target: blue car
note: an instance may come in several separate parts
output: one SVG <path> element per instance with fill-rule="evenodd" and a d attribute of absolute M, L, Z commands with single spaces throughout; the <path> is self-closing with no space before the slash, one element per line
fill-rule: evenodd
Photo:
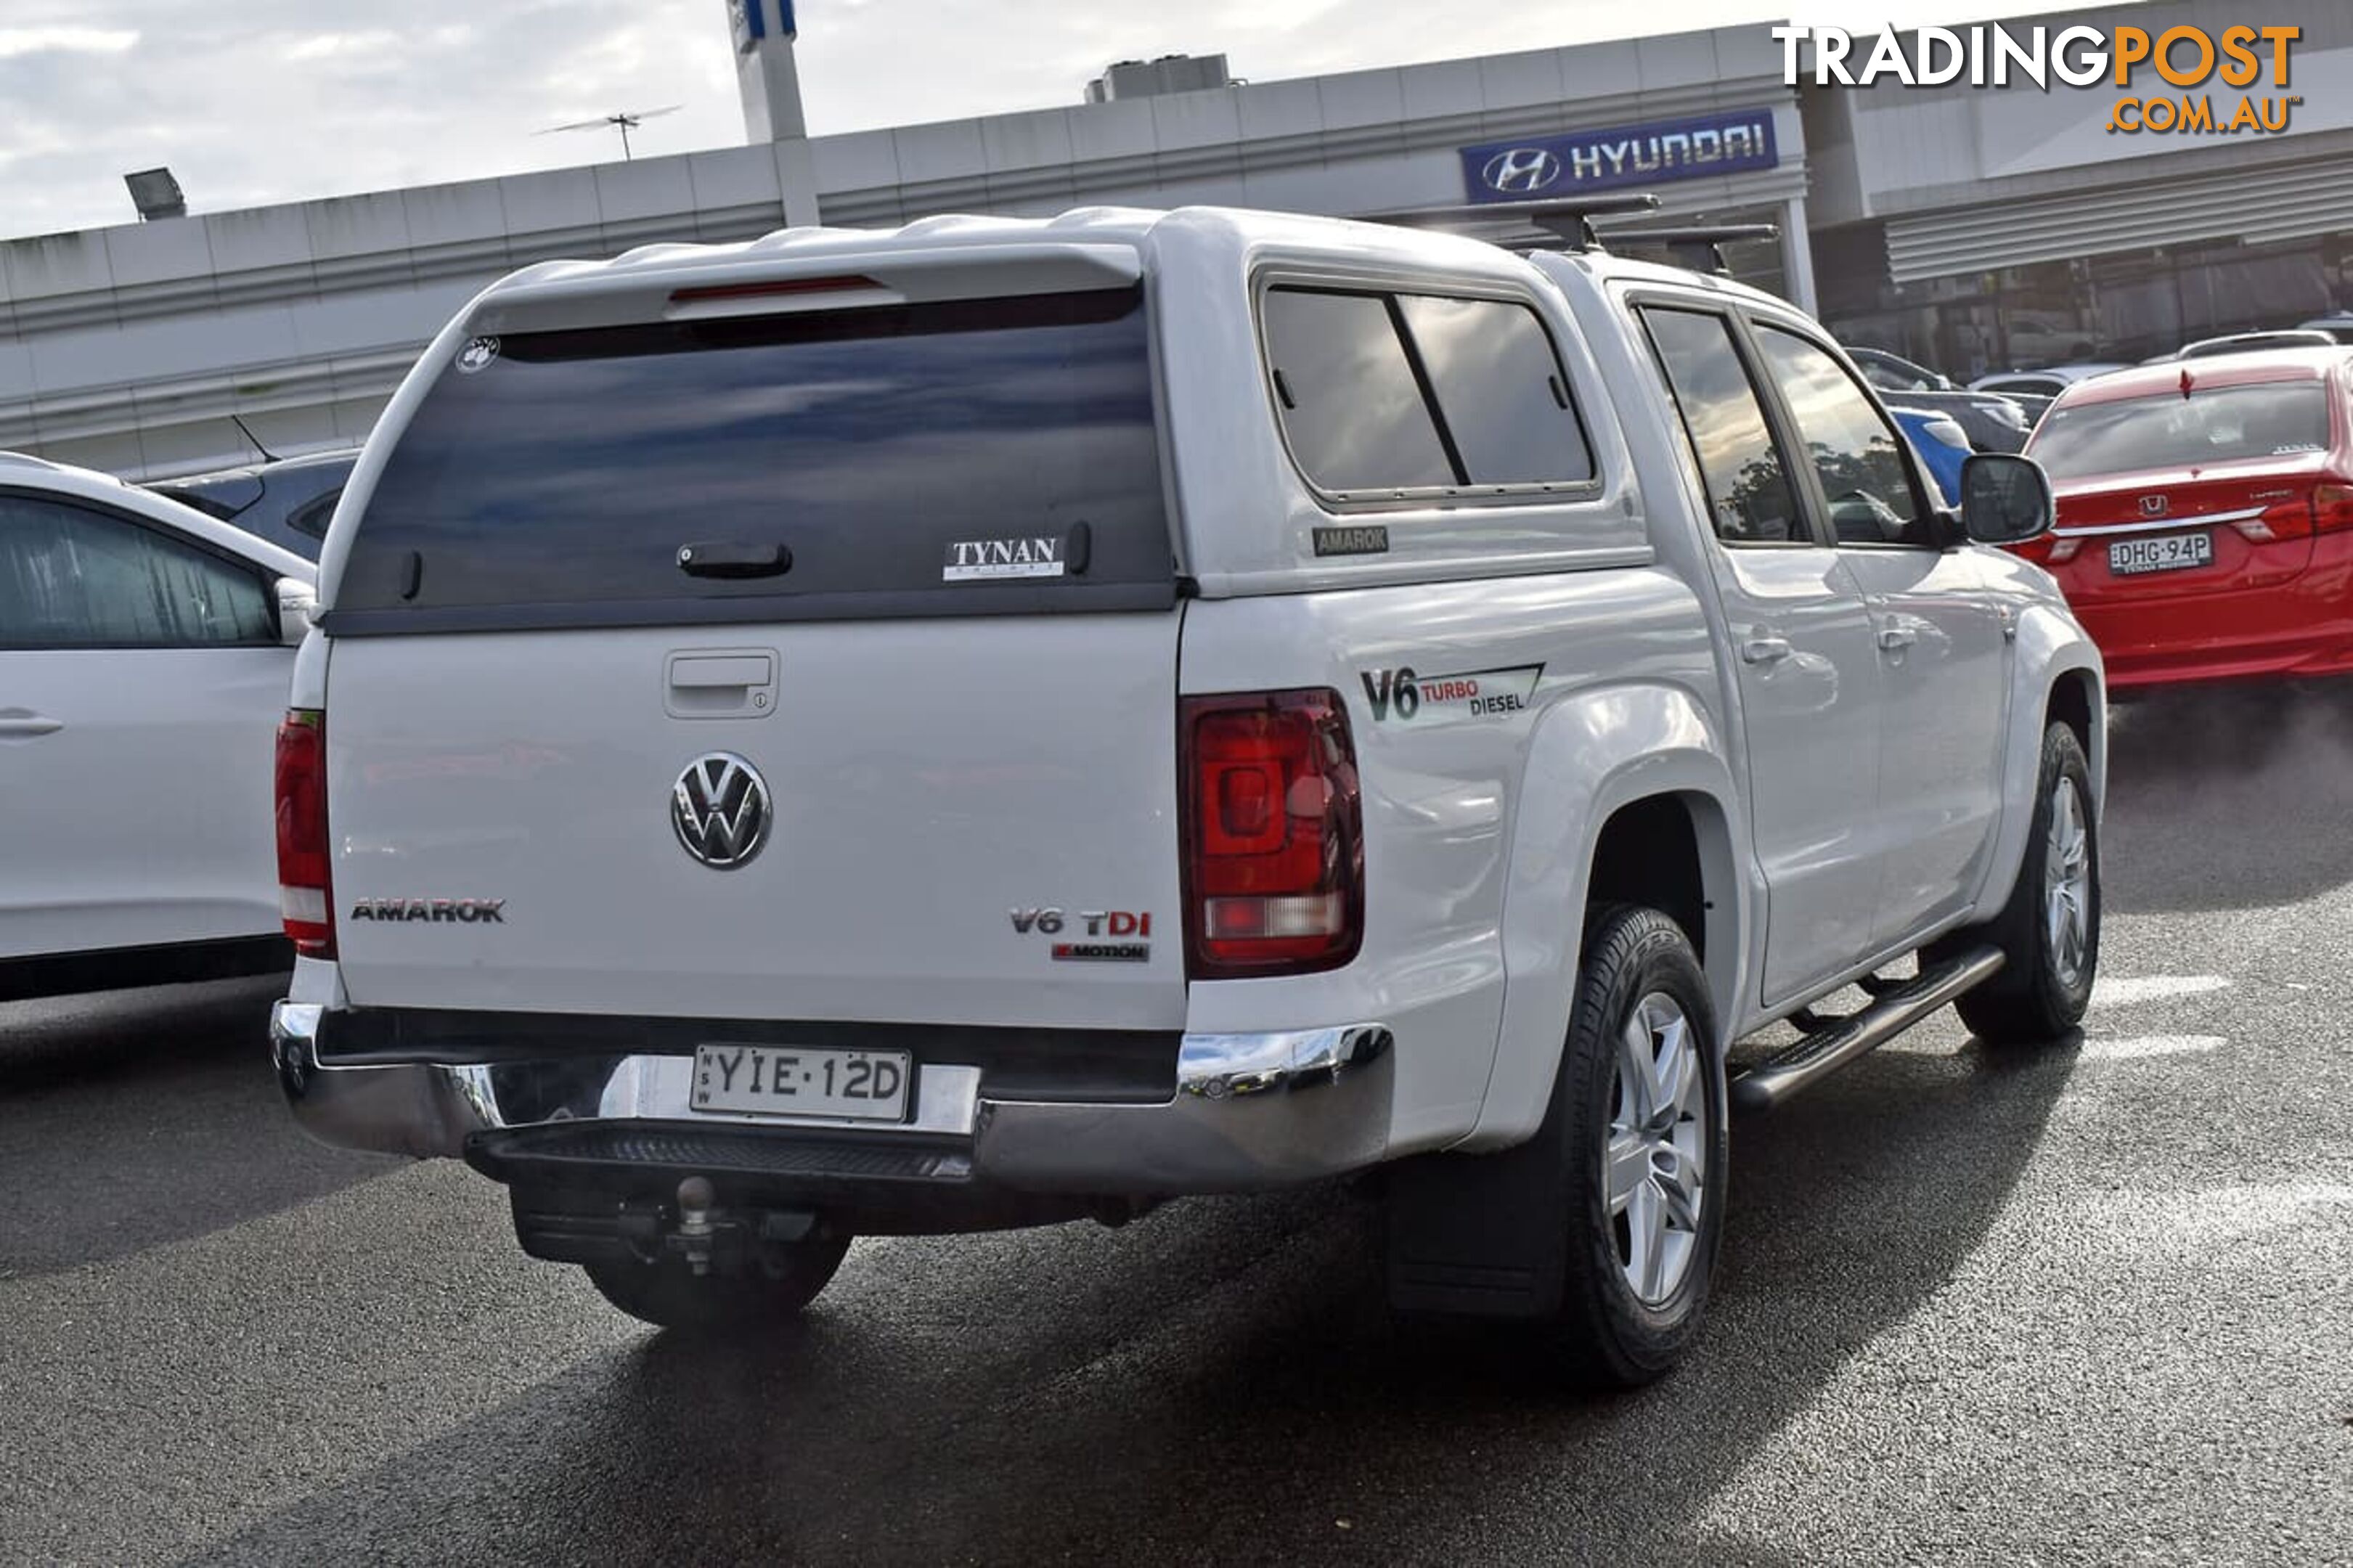
<path fill-rule="evenodd" d="M 1890 411 L 1915 448 L 1947 506 L 1959 505 L 1961 468 L 1972 450 L 1962 426 L 1945 414 L 1902 407 L 1891 407 Z"/>

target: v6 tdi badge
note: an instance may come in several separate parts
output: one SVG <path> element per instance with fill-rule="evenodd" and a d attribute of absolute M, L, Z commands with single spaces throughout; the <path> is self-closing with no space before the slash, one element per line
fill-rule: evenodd
<path fill-rule="evenodd" d="M 1111 940 L 1055 942 L 1049 955 L 1056 962 L 1148 962 L 1152 918 L 1151 913 L 1118 910 L 1080 911 L 1069 916 L 1059 908 L 1031 908 L 1008 910 L 1015 931 L 1025 935 L 1033 931 L 1045 936 L 1061 936 L 1073 921 L 1083 927 L 1086 937 Z"/>

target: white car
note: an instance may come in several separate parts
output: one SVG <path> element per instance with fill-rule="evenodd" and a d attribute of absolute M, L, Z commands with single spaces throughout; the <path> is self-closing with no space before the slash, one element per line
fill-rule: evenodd
<path fill-rule="evenodd" d="M 301 1123 L 332 1143 L 465 1160 L 510 1188 L 519 1240 L 649 1322 L 755 1333 L 823 1289 L 853 1236 L 1130 1215 L 1161 1199 L 1384 1171 L 1394 1304 L 1534 1321 L 1562 1363 L 1611 1384 L 1659 1376 L 1695 1332 L 1724 1221 L 1731 1109 L 1766 1110 L 1949 1004 L 1991 1045 L 2047 1042 L 2081 1016 L 2096 966 L 2105 695 L 2100 658 L 2047 574 L 1994 544 L 2049 528 L 2051 488 L 2028 458 L 1970 457 L 1960 518 L 1943 510 L 1853 362 L 1788 302 L 1720 279 L 1590 253 L 1529 258 L 1451 235 L 1264 213 L 1092 209 L 1045 222 L 970 216 L 538 266 L 487 290 L 430 346 L 372 434 L 322 551 L 322 605 L 280 737 L 281 867 L 297 969 L 271 1025 L 280 1080 Z M 1803 1041 L 1730 1071 L 1733 1041 L 1794 1016 Z M 1840 1017 L 1807 1010 L 1861 979 L 1873 999 Z"/>
<path fill-rule="evenodd" d="M 2045 405 L 2076 382 L 2132 366 L 2120 362 L 2085 362 L 2049 366 L 2034 370 L 1992 373 L 1969 383 L 1969 389 L 2038 399 Z"/>
<path fill-rule="evenodd" d="M 268 971 L 290 963 L 274 871 L 270 746 L 310 608 L 314 570 L 301 558 L 178 503 L 100 473 L 0 453 L 0 999 Z"/>

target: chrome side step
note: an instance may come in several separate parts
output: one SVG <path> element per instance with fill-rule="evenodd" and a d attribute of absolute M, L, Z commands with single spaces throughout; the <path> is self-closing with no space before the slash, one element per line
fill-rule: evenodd
<path fill-rule="evenodd" d="M 1808 1035 L 1729 1081 L 1733 1105 L 1743 1112 L 1771 1110 L 1914 1026 L 1998 973 L 2005 962 L 2000 951 L 1987 945 L 1922 969 L 1917 976 L 1888 989 L 1862 1009 Z"/>

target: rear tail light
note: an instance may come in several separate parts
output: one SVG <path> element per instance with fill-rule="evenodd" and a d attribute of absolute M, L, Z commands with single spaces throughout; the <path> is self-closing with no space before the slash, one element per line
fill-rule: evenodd
<path fill-rule="evenodd" d="M 2232 525 L 2235 531 L 2253 543 L 2266 543 L 2353 529 L 2353 486 L 2331 481 L 2317 484 L 2309 496 L 2281 501 L 2265 509 L 2258 518 L 2239 520 Z"/>
<path fill-rule="evenodd" d="M 2308 537 L 2314 531 L 2314 508 L 2306 498 L 2279 502 L 2265 508 L 2258 517 L 2235 521 L 2232 530 L 2250 542 L 2258 544 Z"/>
<path fill-rule="evenodd" d="M 1362 942 L 1364 910 L 1361 806 L 1356 768 L 1345 706 L 1336 690 L 1315 689 L 1185 699 L 1180 709 L 1188 976 L 1199 979 L 1296 974 L 1339 967 L 1353 960 Z"/>
<path fill-rule="evenodd" d="M 2033 538 L 2002 547 L 2039 565 L 2052 566 L 2063 564 L 2074 558 L 2081 549 L 2081 541 L 2064 534 L 2047 532 Z"/>
<path fill-rule="evenodd" d="M 284 930 L 301 956 L 334 958 L 322 711 L 290 710 L 277 731 L 274 775 L 277 859 Z"/>
<path fill-rule="evenodd" d="M 2353 529 L 2353 485 L 2325 481 L 2316 487 L 2312 500 L 2313 531 L 2316 533 L 2337 531 Z"/>

